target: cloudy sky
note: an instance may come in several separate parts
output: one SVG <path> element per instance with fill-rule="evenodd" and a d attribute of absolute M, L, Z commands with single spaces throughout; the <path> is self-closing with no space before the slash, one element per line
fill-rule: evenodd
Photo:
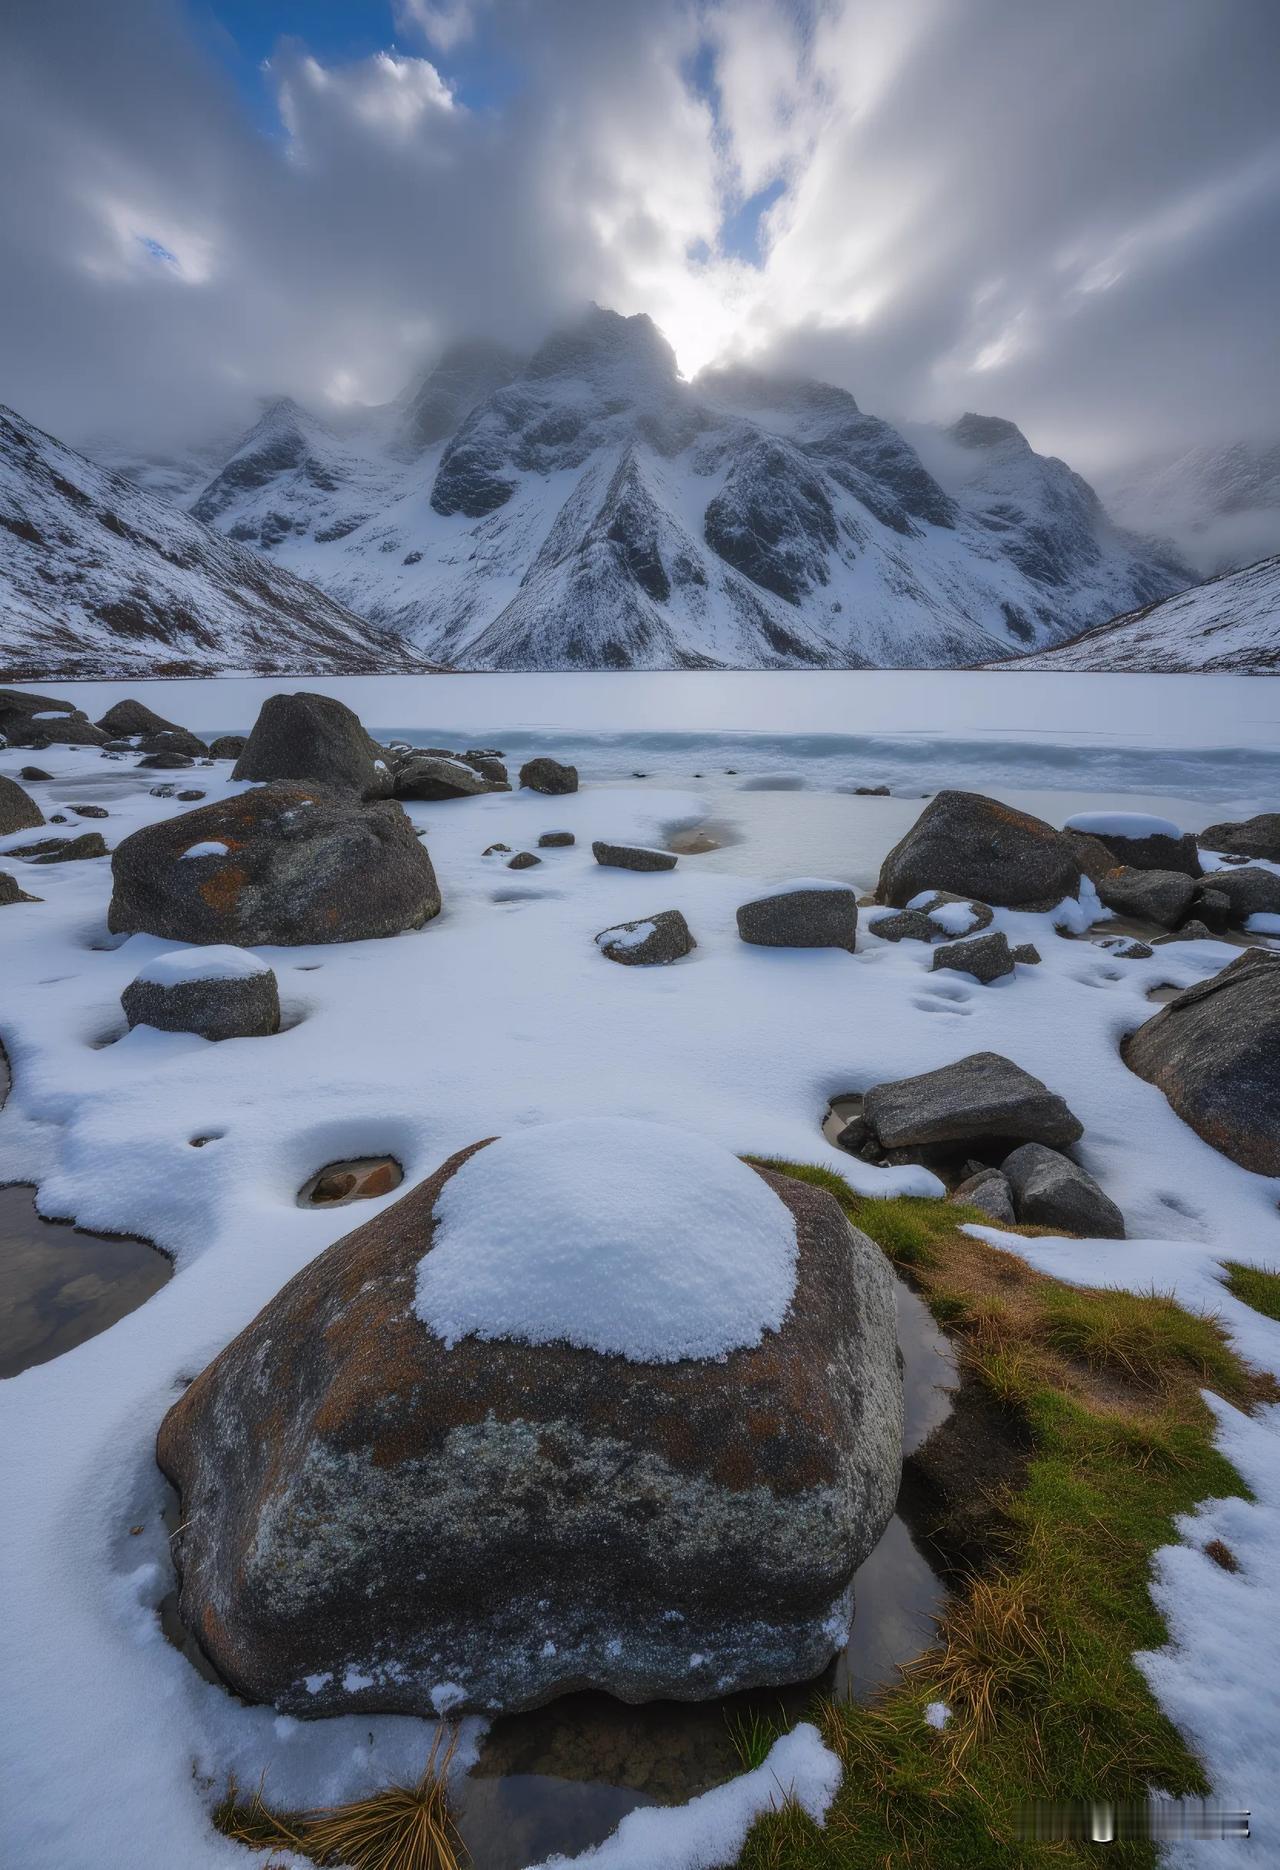
<path fill-rule="evenodd" d="M 654 316 L 687 373 L 733 352 L 826 375 L 887 416 L 950 417 L 967 408 L 1013 416 L 1036 445 L 1091 471 L 1171 445 L 1280 431 L 1280 109 L 1280 3 L 1265 0 L 6 0 L 0 32 L 0 398 L 73 442 L 106 430 L 164 442 L 241 420 L 261 394 L 288 391 L 316 407 L 389 398 L 451 336 L 481 332 L 526 345 L 587 300 Z"/>

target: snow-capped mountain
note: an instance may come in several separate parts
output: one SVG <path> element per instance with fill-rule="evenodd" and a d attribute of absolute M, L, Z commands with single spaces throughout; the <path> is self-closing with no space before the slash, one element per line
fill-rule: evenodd
<path fill-rule="evenodd" d="M 335 425 L 286 400 L 274 403 L 191 505 L 196 517 L 270 557 L 432 658 L 462 668 L 929 666 L 963 664 L 1057 642 L 1088 624 L 1186 586 L 1192 576 L 1167 554 L 1118 532 L 1087 485 L 1060 462 L 1036 455 L 1012 424 L 969 415 L 948 432 L 899 432 L 832 386 L 733 369 L 682 381 L 671 350 L 650 320 L 595 309 L 522 362 L 488 345 L 461 346 L 396 403 Z"/>
<path fill-rule="evenodd" d="M 351 673 L 427 666 L 403 641 L 362 620 L 282 567 L 221 536 L 174 506 L 71 450 L 0 406 L 0 675 L 17 680 L 121 675 L 194 675 L 239 670 L 261 673 Z"/>
<path fill-rule="evenodd" d="M 1082 671 L 1280 674 L 1280 556 L 1273 556 L 1248 567 L 1222 575 L 1173 597 L 1094 627 L 1057 648 L 988 667 Z"/>
<path fill-rule="evenodd" d="M 1205 577 L 1251 564 L 1263 556 L 1280 552 L 1280 439 L 1196 447 L 1132 467 L 1108 479 L 1103 486 L 1108 507 L 1127 526 L 1139 533 L 1155 533 L 1176 539 L 1181 555 Z"/>

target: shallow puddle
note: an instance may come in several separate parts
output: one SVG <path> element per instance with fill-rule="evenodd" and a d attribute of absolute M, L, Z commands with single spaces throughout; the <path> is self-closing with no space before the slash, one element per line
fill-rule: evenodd
<path fill-rule="evenodd" d="M 171 1260 L 150 1244 L 133 1238 L 97 1235 L 64 1221 L 47 1221 L 36 1213 L 34 1186 L 16 1183 L 0 1189 L 0 1378 L 9 1378 L 32 1366 L 49 1361 L 103 1331 L 143 1304 L 173 1275 Z"/>

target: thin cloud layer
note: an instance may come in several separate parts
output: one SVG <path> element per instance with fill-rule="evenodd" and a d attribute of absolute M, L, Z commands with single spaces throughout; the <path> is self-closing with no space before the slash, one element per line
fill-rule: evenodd
<path fill-rule="evenodd" d="M 163 446 L 248 419 L 259 396 L 285 391 L 318 408 L 387 399 L 450 338 L 480 332 L 526 346 L 587 299 L 656 318 L 688 373 L 723 355 L 822 375 L 850 387 L 867 408 L 898 417 L 946 418 L 969 406 L 1013 416 L 1041 446 L 1093 471 L 1170 446 L 1280 431 L 1280 350 L 1273 339 L 1280 261 L 1279 11 L 1267 0 L 1073 0 L 1071 7 L 1028 7 L 1023 0 L 704 0 L 394 0 L 385 13 L 385 42 L 340 62 L 298 39 L 276 43 L 267 67 L 268 129 L 217 52 L 217 21 L 170 0 L 10 0 L 0 61 L 0 265 L 0 397 L 72 441 L 106 431 Z M 500 57 L 507 82 L 486 88 L 484 72 Z"/>

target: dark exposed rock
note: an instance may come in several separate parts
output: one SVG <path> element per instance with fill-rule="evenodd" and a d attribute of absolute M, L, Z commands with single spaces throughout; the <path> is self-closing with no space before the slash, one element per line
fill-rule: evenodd
<path fill-rule="evenodd" d="M 1251 948 L 1214 976 L 1181 992 L 1127 1039 L 1122 1052 L 1128 1067 L 1161 1090 L 1176 1113 L 1213 1147 L 1246 1168 L 1267 1176 L 1280 1175 L 1280 954 Z"/>
<path fill-rule="evenodd" d="M 1109 871 L 1097 882 L 1098 893 L 1103 905 L 1118 914 L 1152 922 L 1165 929 L 1173 928 L 1187 912 L 1196 888 L 1192 879 L 1185 871 L 1120 866 Z"/>
<path fill-rule="evenodd" d="M 1232 922 L 1232 908 L 1230 896 L 1225 892 L 1214 888 L 1202 887 L 1197 891 L 1194 904 L 1196 919 L 1217 934 L 1225 933 Z"/>
<path fill-rule="evenodd" d="M 1208 888 L 1227 897 L 1233 921 L 1243 923 L 1251 914 L 1280 914 L 1280 875 L 1257 864 L 1214 871 L 1208 883 Z"/>
<path fill-rule="evenodd" d="M 1143 941 L 1127 936 L 1104 936 L 1097 939 L 1094 945 L 1117 958 L 1133 960 L 1150 959 L 1153 953 L 1153 948 Z"/>
<path fill-rule="evenodd" d="M 191 788 L 176 792 L 176 796 L 179 801 L 189 803 L 198 802 L 206 796 L 205 792 L 199 789 Z"/>
<path fill-rule="evenodd" d="M 983 1139 L 1044 1142 L 1056 1147 L 1072 1143 L 1083 1134 L 1082 1126 L 1061 1097 L 1049 1091 L 1041 1081 L 1002 1055 L 983 1051 L 930 1072 L 873 1087 L 864 1097 L 863 1116 L 885 1149 L 899 1149 Z"/>
<path fill-rule="evenodd" d="M 949 1198 L 954 1204 L 974 1207 L 987 1216 L 994 1225 L 1008 1227 L 1015 1225 L 1015 1213 L 1011 1189 L 1007 1177 L 998 1169 L 987 1166 L 968 1176 L 956 1186 Z"/>
<path fill-rule="evenodd" d="M 184 753 L 164 751 L 145 754 L 137 763 L 139 768 L 147 769 L 176 770 L 189 768 L 195 763 L 192 757 Z"/>
<path fill-rule="evenodd" d="M 1280 812 L 1258 814 L 1244 821 L 1218 823 L 1206 828 L 1199 836 L 1197 842 L 1204 849 L 1222 853 L 1280 862 Z"/>
<path fill-rule="evenodd" d="M 74 705 L 60 698 L 50 697 L 11 687 L 0 687 L 0 720 L 11 717 L 28 717 L 61 713 L 68 716 L 83 715 Z"/>
<path fill-rule="evenodd" d="M 45 865 L 100 858 L 109 854 L 101 833 L 91 832 L 72 838 L 52 838 L 19 847 L 12 847 L 9 854 L 21 857 L 34 864 Z"/>
<path fill-rule="evenodd" d="M 217 737 L 209 745 L 209 751 L 212 756 L 219 759 L 237 759 L 243 751 L 249 741 L 247 736 L 233 734 Z"/>
<path fill-rule="evenodd" d="M 88 805 L 73 805 L 70 809 L 78 816 L 85 819 L 105 819 L 109 817 L 108 809 L 98 805 L 86 804 Z"/>
<path fill-rule="evenodd" d="M 913 827 L 885 858 L 876 890 L 880 901 L 902 907 L 922 891 L 944 889 L 987 904 L 1045 910 L 1078 893 L 1080 871 L 1075 854 L 1057 831 L 1037 818 L 977 794 L 943 790 L 931 800 Z"/>
<path fill-rule="evenodd" d="M 1096 836 L 1067 827 L 1061 834 L 1064 841 L 1070 848 L 1082 874 L 1096 885 L 1106 873 L 1116 867 L 1117 860 L 1113 852 Z"/>
<path fill-rule="evenodd" d="M 858 786 L 853 789 L 856 796 L 891 796 L 890 788 L 885 784 L 872 787 L 866 786 Z"/>
<path fill-rule="evenodd" d="M 1012 1190 L 1020 1224 L 1052 1227 L 1087 1237 L 1125 1238 L 1125 1227 L 1122 1212 L 1083 1168 L 1056 1150 L 1034 1142 L 1022 1145 L 1005 1159 L 1001 1168 Z"/>
<path fill-rule="evenodd" d="M 1006 937 L 1002 931 L 993 931 L 984 934 L 947 943 L 937 948 L 933 954 L 932 971 L 950 969 L 968 974 L 985 984 L 1014 972 L 1014 960 Z"/>
<path fill-rule="evenodd" d="M 520 788 L 528 788 L 547 795 L 563 795 L 578 791 L 578 773 L 576 767 L 564 764 L 545 756 L 538 756 L 522 765 L 519 776 Z"/>
<path fill-rule="evenodd" d="M 1153 947 L 1179 942 L 1209 939 L 1214 939 L 1213 931 L 1199 920 L 1193 919 L 1186 922 L 1178 930 L 1153 938 Z"/>
<path fill-rule="evenodd" d="M 977 933 L 989 927 L 994 919 L 993 912 L 989 905 L 946 890 L 936 890 L 928 893 L 927 897 L 912 902 L 912 910 L 928 917 L 934 926 L 934 939 L 950 939 Z M 949 912 L 957 907 L 967 911 L 970 918 L 966 927 L 949 928 L 947 923 L 953 919 Z"/>
<path fill-rule="evenodd" d="M 350 795 L 290 781 L 279 781 L 144 827 L 125 838 L 115 851 L 109 925 L 114 932 L 143 931 L 177 941 L 229 943 L 246 947 L 319 943 L 375 938 L 419 926 L 439 913 L 440 895 L 431 862 L 401 807 L 387 800 L 363 805 Z M 207 853 L 189 857 L 184 853 L 205 843 L 216 847 Z"/>
<path fill-rule="evenodd" d="M 809 468 L 800 454 L 782 441 L 760 437 L 738 452 L 722 489 L 710 502 L 704 516 L 704 539 L 716 554 L 753 582 L 796 605 L 815 587 L 829 583 L 829 556 L 837 541 L 837 525 L 831 502 L 820 475 Z"/>
<path fill-rule="evenodd" d="M 591 845 L 597 864 L 639 871 L 664 871 L 674 869 L 677 863 L 677 854 L 650 848 L 626 846 L 597 840 Z"/>
<path fill-rule="evenodd" d="M 1141 836 L 1128 836 L 1108 830 L 1091 834 L 1113 852 L 1116 863 L 1131 869 L 1165 872 L 1177 871 L 1197 879 L 1201 873 L 1196 839 L 1189 834 L 1179 833 L 1176 837 L 1157 832 Z"/>
<path fill-rule="evenodd" d="M 506 766 L 500 758 L 481 754 L 465 753 L 457 756 L 463 763 L 472 767 L 475 771 L 498 787 L 509 789 L 509 776 Z"/>
<path fill-rule="evenodd" d="M 160 1425 L 157 1459 L 181 1493 L 180 1613 L 224 1678 L 245 1696 L 309 1718 L 347 1711 L 499 1712 L 537 1706 L 563 1693 L 598 1687 L 624 1700 L 691 1699 L 812 1676 L 839 1646 L 852 1576 L 891 1516 L 899 1478 L 902 1420 L 891 1278 L 882 1253 L 852 1228 L 827 1192 L 758 1170 L 795 1219 L 798 1247 L 795 1297 L 783 1325 L 755 1346 L 714 1358 L 648 1364 L 565 1344 L 461 1336 L 449 1346 L 414 1314 L 419 1263 L 433 1248 L 436 1203 L 471 1149 L 309 1263 L 186 1390 Z"/>
<path fill-rule="evenodd" d="M 850 888 L 799 884 L 740 905 L 736 914 L 739 937 L 750 944 L 786 947 L 835 947 L 855 952 L 858 913 L 856 892 Z"/>
<path fill-rule="evenodd" d="M 564 848 L 573 846 L 576 841 L 574 833 L 566 831 L 550 831 L 540 835 L 538 842 L 539 848 Z"/>
<path fill-rule="evenodd" d="M 868 918 L 866 925 L 870 933 L 883 940 L 895 943 L 902 940 L 917 940 L 928 943 L 939 939 L 940 932 L 936 924 L 921 912 L 913 910 L 904 910 L 898 913 Z"/>
<path fill-rule="evenodd" d="M 420 801 L 442 801 L 482 795 L 510 789 L 505 780 L 497 781 L 482 774 L 475 765 L 453 757 L 414 753 L 396 766 L 392 781 L 396 798 Z"/>
<path fill-rule="evenodd" d="M 20 770 L 19 778 L 27 783 L 52 780 L 53 775 L 44 769 L 33 765 L 25 765 Z"/>
<path fill-rule="evenodd" d="M 137 978 L 125 988 L 120 999 L 130 1027 L 142 1024 L 168 1031 L 189 1032 L 211 1040 L 270 1035 L 280 1028 L 280 1007 L 276 976 L 270 968 L 253 966 L 253 957 L 244 954 L 244 971 L 203 978 L 194 977 L 165 982 Z M 211 958 L 224 958 L 225 950 L 214 950 Z"/>
<path fill-rule="evenodd" d="M 207 756 L 208 750 L 204 742 L 192 733 L 182 729 L 165 729 L 141 736 L 137 741 L 138 751 L 148 754 L 166 752 L 182 753 L 196 759 Z"/>
<path fill-rule="evenodd" d="M 492 844 L 485 849 L 482 855 L 486 857 L 497 854 L 507 853 L 511 848 L 506 844 L 501 842 Z"/>
<path fill-rule="evenodd" d="M 43 825 L 45 820 L 42 810 L 17 782 L 0 774 L 0 837 Z M 25 777 L 32 769 L 24 769 Z"/>
<path fill-rule="evenodd" d="M 198 756 L 208 751 L 206 744 L 189 730 L 169 721 L 136 699 L 126 699 L 114 704 L 97 723 L 100 731 L 113 738 L 142 737 L 142 751 L 175 751 Z"/>
<path fill-rule="evenodd" d="M 510 858 L 507 865 L 508 868 L 520 870 L 536 866 L 542 861 L 533 852 L 522 851 Z"/>
<path fill-rule="evenodd" d="M 0 906 L 8 906 L 21 902 L 34 902 L 42 900 L 23 891 L 14 876 L 9 872 L 0 870 Z"/>
<path fill-rule="evenodd" d="M 385 796 L 390 792 L 390 775 L 385 763 L 375 767 L 376 749 L 353 710 L 332 697 L 305 692 L 268 696 L 232 772 L 232 779 L 259 781 L 286 780 L 308 781 L 340 791 L 350 790 L 363 799 Z"/>
<path fill-rule="evenodd" d="M 697 945 L 680 911 L 660 911 L 650 917 L 614 926 L 603 931 L 595 937 L 596 944 L 608 959 L 630 966 L 641 966 L 670 963 L 688 954 Z"/>
<path fill-rule="evenodd" d="M 1042 955 L 1033 943 L 1025 943 L 1013 946 L 1011 952 L 1014 962 L 1026 965 L 1039 965 L 1042 961 Z"/>
<path fill-rule="evenodd" d="M 0 712 L 0 732 L 11 745 L 21 747 L 44 747 L 52 745 L 105 745 L 107 736 L 94 726 L 80 710 L 65 713 L 16 711 L 7 713 Z"/>

